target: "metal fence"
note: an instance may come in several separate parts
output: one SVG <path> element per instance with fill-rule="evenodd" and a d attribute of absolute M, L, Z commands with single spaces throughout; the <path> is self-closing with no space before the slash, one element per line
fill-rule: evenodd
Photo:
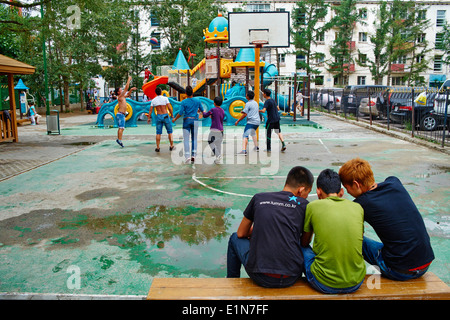
<path fill-rule="evenodd" d="M 371 125 L 384 126 L 389 130 L 397 130 L 409 132 L 414 137 L 419 137 L 442 145 L 442 147 L 450 146 L 449 135 L 449 97 L 450 91 L 448 87 L 444 89 L 420 87 L 398 87 L 376 86 L 350 86 L 343 89 L 311 89 L 311 106 L 319 110 L 331 113 L 359 121 L 368 121 Z"/>

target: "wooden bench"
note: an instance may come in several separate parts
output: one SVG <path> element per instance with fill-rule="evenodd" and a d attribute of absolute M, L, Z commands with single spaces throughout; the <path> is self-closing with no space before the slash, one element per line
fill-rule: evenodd
<path fill-rule="evenodd" d="M 146 300 L 252 300 L 256 299 L 271 300 L 315 300 L 320 299 L 324 300 L 369 299 L 379 300 L 394 299 L 408 300 L 417 299 L 450 300 L 450 288 L 433 273 L 429 272 L 420 278 L 403 282 L 390 280 L 378 275 L 373 276 L 367 275 L 364 282 L 358 291 L 350 294 L 322 294 L 311 288 L 305 280 L 300 280 L 291 287 L 279 289 L 265 288 L 258 286 L 250 278 L 154 278 Z"/>
<path fill-rule="evenodd" d="M 30 122 L 28 123 L 31 124 L 32 122 L 29 118 L 25 118 L 23 119 L 18 119 L 16 120 L 18 125 L 22 125 L 22 124 Z"/>

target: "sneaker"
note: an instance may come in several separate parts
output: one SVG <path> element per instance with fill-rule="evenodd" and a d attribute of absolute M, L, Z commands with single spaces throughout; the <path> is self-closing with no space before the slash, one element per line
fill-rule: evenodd
<path fill-rule="evenodd" d="M 124 146 L 122 142 L 123 141 L 121 141 L 118 139 L 116 139 L 116 141 L 123 149 Z"/>
<path fill-rule="evenodd" d="M 222 160 L 222 156 L 217 156 L 215 160 L 214 161 L 215 164 L 220 164 Z"/>
<path fill-rule="evenodd" d="M 160 148 L 155 148 L 155 152 L 160 152 Z"/>
<path fill-rule="evenodd" d="M 242 151 L 236 154 L 241 155 L 245 155 L 246 156 L 247 155 L 247 151 L 246 150 L 242 150 Z"/>
<path fill-rule="evenodd" d="M 283 143 L 281 151 L 284 152 L 286 149 L 286 145 Z"/>
<path fill-rule="evenodd" d="M 259 147 L 255 147 L 254 146 L 253 151 L 259 152 Z"/>
<path fill-rule="evenodd" d="M 190 164 L 191 162 L 191 158 L 186 158 L 184 163 L 186 164 Z"/>
<path fill-rule="evenodd" d="M 191 159 L 191 163 L 194 163 L 195 161 L 195 157 L 192 156 Z"/>
<path fill-rule="evenodd" d="M 172 151 L 174 150 L 175 146 L 170 146 L 169 150 Z"/>

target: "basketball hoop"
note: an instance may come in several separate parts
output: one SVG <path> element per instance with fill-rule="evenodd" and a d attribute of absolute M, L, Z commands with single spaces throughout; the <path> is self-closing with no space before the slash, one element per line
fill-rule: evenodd
<path fill-rule="evenodd" d="M 264 46 L 266 48 L 286 48 L 290 47 L 290 17 L 288 12 L 229 12 L 228 15 L 229 48 L 252 48 Z"/>
<path fill-rule="evenodd" d="M 254 45 L 257 46 L 261 46 L 265 44 L 267 44 L 270 42 L 267 40 L 259 39 L 261 40 L 254 40 L 251 42 L 249 43 Z"/>

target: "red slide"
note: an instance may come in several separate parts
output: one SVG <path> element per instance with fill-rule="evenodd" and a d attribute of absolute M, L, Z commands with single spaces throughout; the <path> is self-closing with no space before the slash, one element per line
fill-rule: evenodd
<path fill-rule="evenodd" d="M 143 85 L 142 89 L 145 95 L 151 99 L 154 99 L 156 96 L 155 92 L 155 88 L 160 84 L 167 84 L 168 82 L 168 77 L 166 76 L 156 76 L 153 80 Z"/>

